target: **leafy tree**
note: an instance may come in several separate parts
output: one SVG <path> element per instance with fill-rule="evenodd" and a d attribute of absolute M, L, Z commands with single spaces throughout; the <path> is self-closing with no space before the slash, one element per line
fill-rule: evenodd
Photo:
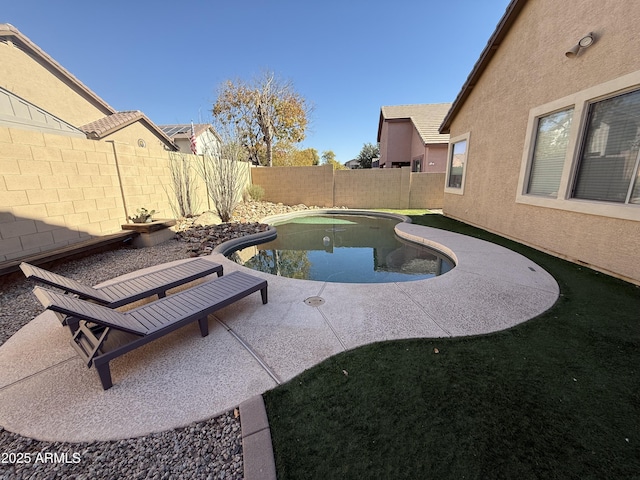
<path fill-rule="evenodd" d="M 214 120 L 223 125 L 234 128 L 236 138 L 248 149 L 249 157 L 253 162 L 273 166 L 273 147 L 277 142 L 296 143 L 304 140 L 309 115 L 311 110 L 305 99 L 295 91 L 291 82 L 279 80 L 273 72 L 266 71 L 261 76 L 249 83 L 239 80 L 225 82 L 219 89 L 218 97 L 213 107 Z M 264 160 L 260 157 L 261 147 L 264 149 Z"/>
<path fill-rule="evenodd" d="M 348 168 L 336 160 L 336 154 L 331 150 L 327 150 L 322 153 L 322 159 L 324 164 L 329 164 L 333 165 L 334 170 L 345 170 Z"/>
<path fill-rule="evenodd" d="M 303 166 L 315 166 L 319 164 L 320 158 L 317 150 L 313 148 L 309 148 L 302 150 L 296 150 L 294 153 L 294 165 Z"/>
<path fill-rule="evenodd" d="M 285 142 L 280 142 L 274 146 L 273 153 L 273 165 L 278 166 L 309 166 L 318 165 L 320 157 L 316 149 L 310 148 L 302 150 L 297 149 L 295 146 Z"/>
<path fill-rule="evenodd" d="M 359 168 L 371 168 L 373 160 L 379 158 L 379 146 L 369 143 L 365 143 L 362 148 L 356 159 L 359 163 Z"/>

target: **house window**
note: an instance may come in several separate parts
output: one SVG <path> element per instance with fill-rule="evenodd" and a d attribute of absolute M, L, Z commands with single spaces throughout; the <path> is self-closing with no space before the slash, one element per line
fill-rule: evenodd
<path fill-rule="evenodd" d="M 530 110 L 516 197 L 516 202 L 526 204 L 587 214 L 640 221 L 640 70 L 558 99 Z"/>
<path fill-rule="evenodd" d="M 640 89 L 632 92 L 590 104 L 588 110 L 587 124 L 578 164 L 572 196 L 579 199 L 621 203 L 640 204 L 640 182 L 639 178 L 640 146 Z"/>
<path fill-rule="evenodd" d="M 573 107 L 538 118 L 538 122 L 527 191 L 528 194 L 546 196 L 556 198 L 557 196 L 566 157 L 571 123 L 573 116 Z"/>
<path fill-rule="evenodd" d="M 423 157 L 422 155 L 418 157 L 417 157 L 412 160 L 412 172 L 421 172 L 422 170 L 422 165 Z"/>
<path fill-rule="evenodd" d="M 452 139 L 449 148 L 447 167 L 445 192 L 462 194 L 464 189 L 464 181 L 466 169 L 469 134 L 466 134 Z"/>

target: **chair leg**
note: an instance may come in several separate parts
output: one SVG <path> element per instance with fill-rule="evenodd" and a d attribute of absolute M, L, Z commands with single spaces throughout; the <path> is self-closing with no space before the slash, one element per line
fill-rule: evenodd
<path fill-rule="evenodd" d="M 112 380 L 111 376 L 109 362 L 99 365 L 94 364 L 96 369 L 97 370 L 104 390 L 107 390 L 112 387 Z"/>
<path fill-rule="evenodd" d="M 208 317 L 206 316 L 198 320 L 200 330 L 202 337 L 204 337 L 208 336 L 209 331 L 208 326 Z"/>
<path fill-rule="evenodd" d="M 263 304 L 267 304 L 268 303 L 267 292 L 267 286 L 265 286 L 261 291 L 262 302 Z"/>

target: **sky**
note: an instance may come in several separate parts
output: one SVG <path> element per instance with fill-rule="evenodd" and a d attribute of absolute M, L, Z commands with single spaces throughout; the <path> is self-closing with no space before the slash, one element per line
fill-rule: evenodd
<path fill-rule="evenodd" d="M 180 123 L 209 123 L 219 87 L 227 80 L 250 80 L 269 70 L 291 85 L 313 108 L 306 137 L 299 148 L 314 148 L 320 153 L 331 149 L 342 164 L 356 157 L 365 143 L 376 143 L 381 106 L 453 102 L 508 5 L 510 0 L 384 0 L 230 0 L 200 0 L 169 2 L 162 0 L 111 0 L 107 2 L 22 0 L 4 3 L 0 11 L 0 23 L 10 23 L 116 110 L 140 110 L 157 125 Z"/>

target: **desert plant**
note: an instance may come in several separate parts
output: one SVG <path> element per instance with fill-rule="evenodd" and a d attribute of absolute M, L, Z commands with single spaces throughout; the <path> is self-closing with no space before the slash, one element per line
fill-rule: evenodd
<path fill-rule="evenodd" d="M 253 200 L 258 202 L 261 201 L 264 196 L 265 193 L 264 188 L 259 185 L 252 184 L 248 186 L 247 187 L 245 191 L 249 199 Z"/>
<path fill-rule="evenodd" d="M 197 210 L 196 194 L 195 171 L 192 165 L 190 156 L 179 152 L 171 152 L 169 156 L 169 167 L 172 181 L 171 188 L 173 192 L 173 196 L 169 194 L 165 188 L 173 212 L 176 217 L 185 217 L 193 215 Z"/>
<path fill-rule="evenodd" d="M 133 223 L 147 223 L 152 221 L 152 216 L 157 212 L 154 210 L 149 211 L 145 208 L 136 209 L 137 214 L 134 216 L 128 216 L 127 218 Z"/>
<path fill-rule="evenodd" d="M 198 163 L 197 169 L 206 185 L 208 195 L 214 204 L 216 212 L 223 222 L 229 222 L 235 208 L 242 199 L 242 194 L 248 181 L 249 163 L 245 161 L 246 151 L 240 144 L 232 140 L 227 140 L 221 144 L 219 149 L 206 149 L 203 158 L 202 164 Z"/>

